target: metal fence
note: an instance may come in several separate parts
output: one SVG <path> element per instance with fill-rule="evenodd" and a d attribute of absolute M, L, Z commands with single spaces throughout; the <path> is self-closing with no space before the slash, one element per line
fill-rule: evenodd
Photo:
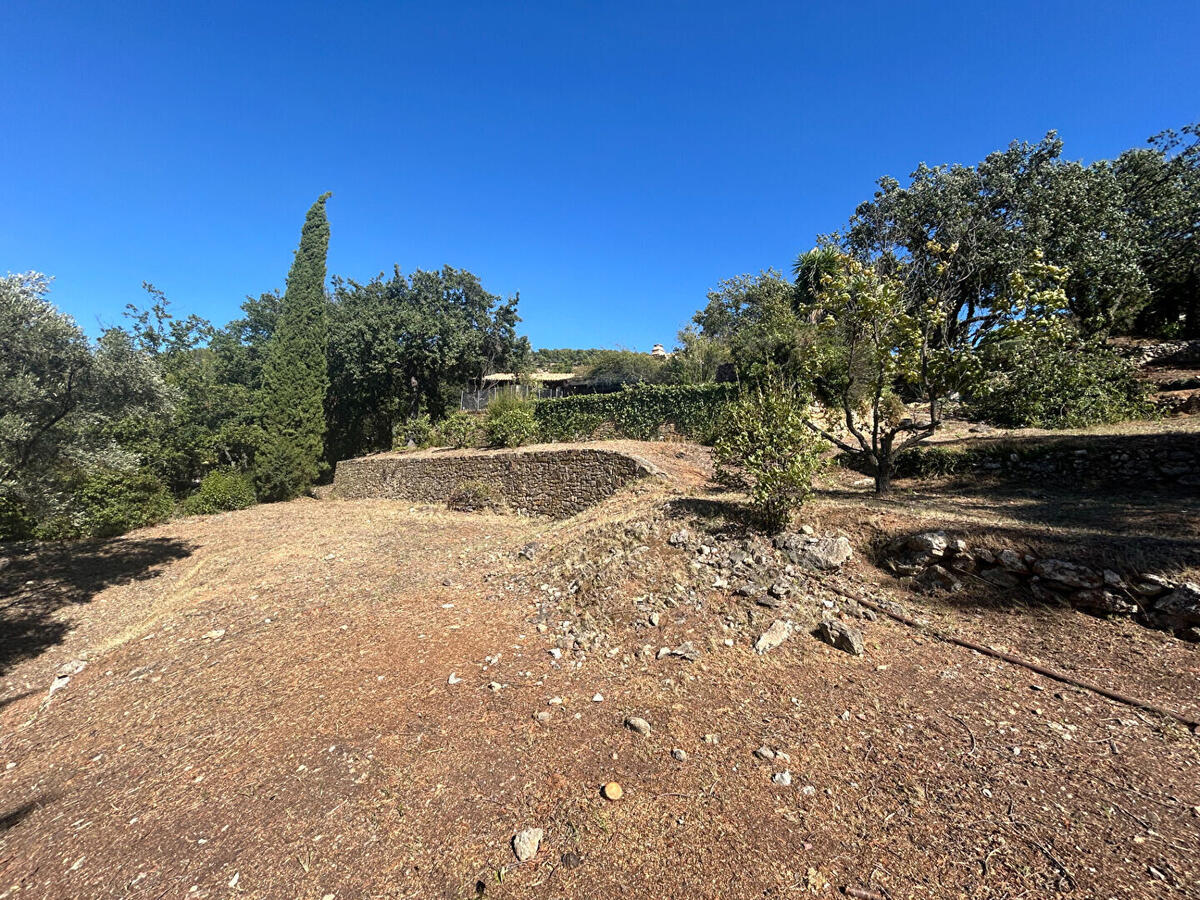
<path fill-rule="evenodd" d="M 460 399 L 460 409 L 472 412 L 483 411 L 491 401 L 500 395 L 514 395 L 524 399 L 545 399 L 561 397 L 567 395 L 562 387 L 549 387 L 538 385 L 520 385 L 507 384 L 475 391 L 462 391 Z"/>

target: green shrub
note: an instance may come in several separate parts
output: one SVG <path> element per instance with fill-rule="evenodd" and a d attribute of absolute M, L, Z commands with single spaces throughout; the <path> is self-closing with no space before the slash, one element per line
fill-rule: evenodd
<path fill-rule="evenodd" d="M 35 524 L 29 515 L 25 504 L 14 497 L 0 496 L 0 542 L 27 539 L 33 535 Z"/>
<path fill-rule="evenodd" d="M 88 475 L 73 491 L 67 504 L 61 511 L 38 523 L 34 534 L 38 539 L 53 540 L 86 537 L 112 537 L 134 529 L 165 521 L 174 510 L 174 500 L 165 486 L 153 475 L 143 472 L 125 472 L 105 470 Z"/>
<path fill-rule="evenodd" d="M 539 401 L 534 411 L 543 440 L 562 441 L 585 440 L 602 424 L 611 422 L 620 436 L 640 440 L 657 438 L 665 425 L 672 425 L 682 436 L 705 443 L 711 442 L 725 406 L 736 394 L 736 386 L 727 384 L 667 385 L 627 385 L 620 392 L 586 395 Z"/>
<path fill-rule="evenodd" d="M 181 511 L 186 515 L 210 514 L 219 512 L 246 508 L 257 503 L 253 486 L 247 476 L 233 469 L 212 471 L 203 478 L 196 492 L 184 499 L 181 504 Z"/>
<path fill-rule="evenodd" d="M 470 512 L 485 510 L 504 512 L 507 507 L 499 487 L 495 483 L 478 479 L 459 482 L 451 492 L 447 500 L 447 507 L 452 510 Z"/>
<path fill-rule="evenodd" d="M 714 445 L 717 481 L 748 492 L 752 507 L 765 528 L 775 532 L 786 527 L 792 514 L 813 493 L 812 480 L 825 465 L 823 440 L 804 424 L 809 399 L 794 390 L 777 387 L 745 396 L 728 406 Z"/>
<path fill-rule="evenodd" d="M 967 404 L 973 417 L 1004 427 L 1069 428 L 1116 422 L 1149 416 L 1153 410 L 1133 365 L 1100 341 L 1036 334 L 1000 343 L 985 351 L 985 370 L 997 373 L 985 380 Z"/>
<path fill-rule="evenodd" d="M 457 448 L 475 447 L 482 441 L 479 418 L 471 413 L 461 410 L 452 413 L 435 426 L 433 437 L 433 443 L 437 446 L 443 446 Z"/>
<path fill-rule="evenodd" d="M 506 393 L 498 396 L 489 403 L 484 420 L 484 430 L 490 447 L 516 447 L 532 442 L 538 434 L 538 424 L 534 414 L 534 404 L 519 397 L 514 393 Z"/>
<path fill-rule="evenodd" d="M 415 416 L 395 425 L 393 431 L 393 449 L 405 449 L 411 446 L 418 448 L 431 446 L 434 434 L 434 427 L 429 415 L 425 412 Z"/>

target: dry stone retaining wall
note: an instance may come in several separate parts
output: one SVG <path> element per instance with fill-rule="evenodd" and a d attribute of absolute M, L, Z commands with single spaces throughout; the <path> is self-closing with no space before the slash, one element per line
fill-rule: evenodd
<path fill-rule="evenodd" d="M 444 502 L 463 484 L 481 482 L 498 490 L 509 507 L 521 513 L 564 518 L 610 496 L 632 479 L 658 473 L 650 463 L 627 454 L 598 449 L 526 450 L 430 455 L 387 454 L 338 462 L 334 480 L 334 492 L 346 499 L 389 498 L 426 502 Z"/>

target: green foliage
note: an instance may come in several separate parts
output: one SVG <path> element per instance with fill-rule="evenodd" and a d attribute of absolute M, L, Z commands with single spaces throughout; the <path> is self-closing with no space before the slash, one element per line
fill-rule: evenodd
<path fill-rule="evenodd" d="M 728 407 L 714 446 L 717 480 L 726 485 L 747 491 L 756 514 L 766 529 L 777 531 L 786 528 L 791 516 L 812 493 L 812 480 L 824 465 L 822 440 L 805 424 L 809 398 L 794 390 L 773 387 L 745 395 Z"/>
<path fill-rule="evenodd" d="M 482 433 L 479 417 L 471 413 L 460 410 L 452 413 L 436 425 L 434 429 L 433 440 L 434 445 L 456 448 L 464 448 L 477 446 L 482 440 Z"/>
<path fill-rule="evenodd" d="M 592 362 L 586 372 L 587 377 L 601 382 L 618 383 L 660 383 L 669 378 L 670 372 L 665 359 L 649 354 L 626 350 L 605 349 L 596 351 Z"/>
<path fill-rule="evenodd" d="M 562 373 L 571 373 L 577 368 L 591 366 L 602 351 L 595 349 L 567 349 L 540 349 L 532 351 L 530 358 L 530 365 L 533 370 Z"/>
<path fill-rule="evenodd" d="M 33 272 L 0 278 L 0 393 L 5 398 L 0 410 L 0 493 L 7 507 L 5 531 L 23 533 L 52 519 L 66 521 L 65 532 L 87 534 L 92 521 L 71 506 L 73 491 L 85 484 L 90 473 L 107 470 L 126 471 L 136 468 L 136 459 L 113 440 L 112 427 L 125 416 L 170 416 L 175 398 L 151 356 L 138 347 L 130 336 L 117 329 L 107 330 L 93 346 L 70 317 L 60 313 L 45 299 L 50 279 Z"/>
<path fill-rule="evenodd" d="M 485 413 L 483 429 L 489 445 L 493 447 L 517 447 L 534 441 L 538 434 L 538 424 L 534 414 L 534 403 L 521 398 L 515 393 L 501 393 L 490 402 Z"/>
<path fill-rule="evenodd" d="M 495 483 L 478 479 L 470 479 L 458 483 L 451 491 L 447 499 L 447 507 L 452 510 L 470 512 L 485 510 L 503 512 L 508 508 L 499 487 Z"/>
<path fill-rule="evenodd" d="M 308 212 L 295 258 L 288 277 L 277 326 L 268 346 L 258 398 L 263 440 L 255 459 L 255 474 L 259 495 L 268 500 L 289 499 L 308 489 L 321 474 L 326 425 L 324 404 L 329 383 L 326 355 L 329 335 L 329 312 L 325 289 L 326 261 L 330 232 L 324 205 L 330 194 L 323 194 Z"/>
<path fill-rule="evenodd" d="M 875 196 L 857 208 L 840 240 L 847 252 L 894 267 L 903 259 L 905 295 L 919 303 L 936 287 L 966 320 L 988 305 L 1014 270 L 1039 249 L 1047 262 L 1069 273 L 1063 285 L 1069 309 L 1085 333 L 1125 332 L 1135 328 L 1160 328 L 1183 321 L 1193 334 L 1200 334 L 1200 253 L 1196 253 L 1200 219 L 1200 125 L 1189 125 L 1181 133 L 1167 132 L 1152 139 L 1152 149 L 1126 151 L 1118 160 L 1085 164 L 1062 158 L 1063 143 L 1053 131 L 1037 144 L 1015 142 L 973 166 L 918 166 L 906 187 L 892 177 L 881 178 Z M 948 272 L 938 270 L 946 261 L 929 243 L 960 248 Z"/>
<path fill-rule="evenodd" d="M 630 385 L 615 393 L 584 395 L 538 401 L 534 411 L 542 439 L 550 441 L 574 441 L 588 439 L 597 428 L 610 422 L 620 436 L 640 440 L 649 440 L 658 437 L 663 426 L 671 425 L 683 436 L 703 442 L 710 441 L 725 405 L 736 393 L 735 386 L 724 384 L 699 385 Z"/>
<path fill-rule="evenodd" d="M 181 512 L 186 515 L 210 514 L 224 511 L 244 509 L 257 503 L 253 485 L 250 479 L 245 473 L 230 469 L 222 469 L 209 472 L 202 480 L 196 492 L 185 498 L 180 505 Z"/>
<path fill-rule="evenodd" d="M 330 429 L 327 445 L 328 458 L 333 461 L 392 446 L 394 426 L 424 409 L 436 420 L 457 406 L 462 387 L 494 371 L 522 371 L 527 367 L 528 341 L 516 335 L 518 296 L 505 301 L 486 291 L 472 273 L 447 266 L 437 271 L 416 271 L 406 279 L 397 269 L 388 280 L 381 276 L 365 284 L 335 280 L 331 315 L 332 327 L 329 349 L 330 392 L 327 407 Z"/>
<path fill-rule="evenodd" d="M 35 536 L 44 541 L 87 537 L 102 538 L 115 536 L 131 530 L 165 521 L 174 509 L 174 499 L 164 485 L 150 473 L 98 469 L 72 485 L 67 502 L 37 524 Z"/>
<path fill-rule="evenodd" d="M 430 447 L 434 442 L 434 425 L 428 413 L 421 413 L 395 425 L 392 447 L 398 450 Z"/>
<path fill-rule="evenodd" d="M 747 274 L 724 280 L 707 295 L 707 305 L 695 315 L 693 320 L 703 338 L 726 345 L 741 379 L 753 383 L 767 383 L 779 377 L 794 381 L 803 380 L 808 375 L 807 348 L 804 339 L 803 322 L 797 313 L 798 289 L 777 270 L 769 269 L 754 275 Z"/>
<path fill-rule="evenodd" d="M 30 516 L 24 504 L 16 497 L 0 495 L 0 542 L 27 539 L 33 535 L 36 523 Z"/>
<path fill-rule="evenodd" d="M 1072 334 L 1033 332 L 998 341 L 985 349 L 983 370 L 994 373 L 980 384 L 969 404 L 972 416 L 1003 427 L 1070 428 L 1117 422 L 1151 415 L 1152 407 L 1132 365 L 1101 341 L 1082 339 Z"/>

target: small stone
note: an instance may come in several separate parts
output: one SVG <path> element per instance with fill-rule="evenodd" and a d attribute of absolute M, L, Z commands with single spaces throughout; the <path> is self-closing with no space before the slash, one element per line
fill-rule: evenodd
<path fill-rule="evenodd" d="M 598 692 L 593 696 L 592 701 L 598 703 L 603 702 L 604 698 L 601 693 Z"/>
<path fill-rule="evenodd" d="M 548 629 L 547 625 L 544 623 L 538 623 L 536 626 L 536 630 L 540 633 L 546 633 Z"/>
<path fill-rule="evenodd" d="M 550 648 L 548 652 L 551 657 L 556 660 L 560 659 L 562 657 L 562 653 L 561 649 L 557 648 Z"/>
<path fill-rule="evenodd" d="M 757 640 L 754 648 L 756 652 L 761 655 L 780 646 L 791 634 L 791 624 L 784 620 L 777 619 L 770 626 Z"/>
<path fill-rule="evenodd" d="M 500 683 L 493 681 L 488 686 L 493 693 L 497 693 L 501 690 L 502 686 Z"/>
<path fill-rule="evenodd" d="M 534 714 L 533 718 L 541 725 L 547 725 L 551 718 L 551 712 L 544 710 Z"/>
<path fill-rule="evenodd" d="M 451 672 L 446 682 L 450 685 L 454 685 L 459 683 L 463 680 L 453 672 Z"/>
<path fill-rule="evenodd" d="M 814 797 L 817 792 L 816 788 L 811 785 L 805 785 L 801 790 L 801 794 L 804 796 Z"/>
<path fill-rule="evenodd" d="M 655 611 L 649 615 L 649 622 L 652 627 L 658 627 L 661 618 L 659 612 Z"/>
<path fill-rule="evenodd" d="M 544 834 L 543 830 L 539 828 L 528 828 L 519 832 L 514 836 L 512 844 L 515 855 L 520 862 L 524 862 L 534 857 L 537 853 Z"/>
<path fill-rule="evenodd" d="M 624 723 L 626 727 L 643 737 L 648 736 L 651 732 L 651 726 L 645 719 L 634 716 L 626 718 Z"/>
<path fill-rule="evenodd" d="M 611 801 L 617 801 L 621 799 L 623 795 L 623 790 L 621 786 L 618 782 L 612 781 L 605 784 L 602 789 L 602 793 L 605 798 Z"/>
<path fill-rule="evenodd" d="M 715 734 L 709 733 L 710 734 L 705 734 L 704 739 L 705 743 L 708 744 L 714 745 L 719 743 L 719 736 Z"/>
<path fill-rule="evenodd" d="M 215 640 L 218 640 L 226 634 L 226 629 L 213 629 L 202 636 L 206 639 Z"/>
<path fill-rule="evenodd" d="M 524 546 L 519 552 L 519 556 L 531 561 L 535 559 L 541 549 L 541 543 L 533 542 Z"/>
<path fill-rule="evenodd" d="M 682 748 L 675 748 L 671 750 L 671 757 L 679 762 L 684 762 L 688 760 L 688 754 Z"/>
<path fill-rule="evenodd" d="M 781 786 L 791 786 L 792 778 L 790 771 L 785 770 L 774 774 L 771 777 L 772 782 Z"/>
<path fill-rule="evenodd" d="M 689 531 L 685 528 L 676 531 L 671 534 L 668 540 L 670 545 L 675 546 L 686 544 L 690 537 Z"/>
<path fill-rule="evenodd" d="M 775 759 L 775 750 L 764 744 L 754 751 L 753 755 L 761 760 L 768 761 Z"/>
<path fill-rule="evenodd" d="M 563 867 L 569 869 L 579 867 L 582 863 L 582 859 L 578 853 L 572 851 L 568 851 L 561 856 L 560 860 Z"/>

